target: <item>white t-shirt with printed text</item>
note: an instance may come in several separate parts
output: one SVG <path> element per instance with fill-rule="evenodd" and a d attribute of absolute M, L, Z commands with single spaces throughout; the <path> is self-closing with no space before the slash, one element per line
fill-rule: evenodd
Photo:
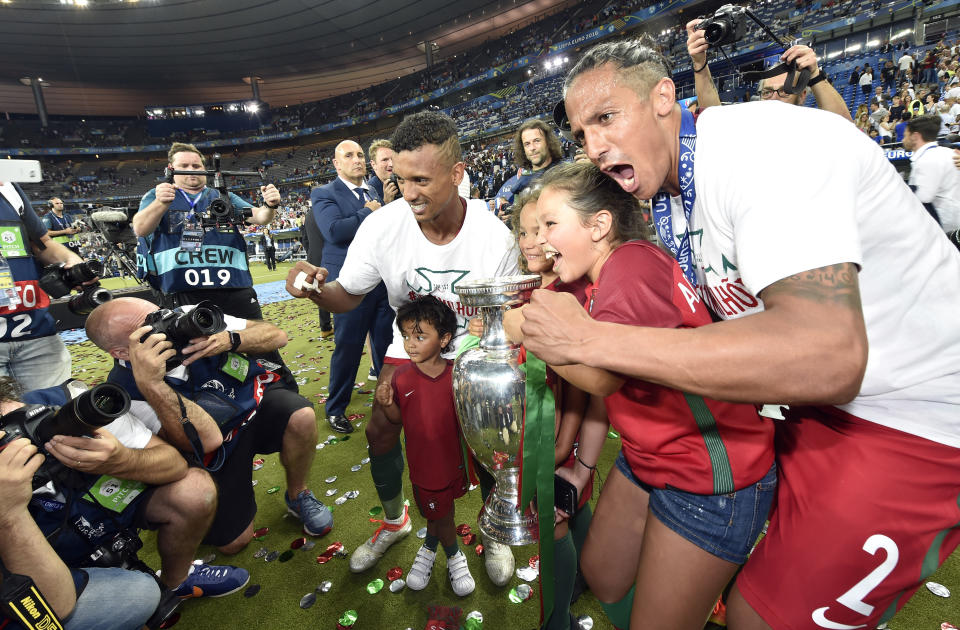
<path fill-rule="evenodd" d="M 869 349 L 866 372 L 859 395 L 841 409 L 866 420 L 960 448 L 960 326 L 955 325 L 960 308 L 960 255 L 874 142 L 846 120 L 829 112 L 771 101 L 707 109 L 698 119 L 695 161 L 696 202 L 691 222 L 691 237 L 701 295 L 721 318 L 730 319 L 762 311 L 763 303 L 755 296 L 770 284 L 803 271 L 845 262 L 856 263 Z"/>
<path fill-rule="evenodd" d="M 467 328 L 469 320 L 477 314 L 476 309 L 461 305 L 456 289 L 458 282 L 518 274 L 518 252 L 513 236 L 502 222 L 492 214 L 482 200 L 468 200 L 463 225 L 454 239 L 443 245 L 432 244 L 423 234 L 407 202 L 400 197 L 368 216 L 361 224 L 349 248 L 337 282 L 350 294 L 359 295 L 368 293 L 382 280 L 386 286 L 390 305 L 395 311 L 418 295 L 433 294 L 457 313 L 458 330 L 445 357 L 450 358 Z M 407 358 L 398 329 L 394 322 L 394 338 L 385 356 L 393 358 Z"/>

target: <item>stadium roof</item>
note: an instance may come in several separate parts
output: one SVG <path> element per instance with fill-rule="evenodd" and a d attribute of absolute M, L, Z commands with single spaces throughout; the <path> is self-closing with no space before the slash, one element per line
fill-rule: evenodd
<path fill-rule="evenodd" d="M 311 101 L 378 83 L 425 67 L 422 41 L 436 41 L 443 57 L 504 34 L 534 16 L 571 2 L 570 0 L 343 0 L 0 0 L 0 111 L 35 113 L 31 88 L 20 79 L 41 77 L 49 114 L 112 115 L 140 115 L 145 105 L 196 104 L 250 98 L 251 91 L 243 77 L 259 76 L 261 97 L 273 107 Z"/>

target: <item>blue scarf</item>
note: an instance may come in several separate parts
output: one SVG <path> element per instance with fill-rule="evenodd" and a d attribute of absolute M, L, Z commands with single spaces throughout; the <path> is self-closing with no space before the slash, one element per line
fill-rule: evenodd
<path fill-rule="evenodd" d="M 694 206 L 696 195 L 694 183 L 694 157 L 696 145 L 696 130 L 693 114 L 685 108 L 681 108 L 681 121 L 678 168 L 679 183 L 686 225 L 678 246 L 675 237 L 671 209 L 671 196 L 663 191 L 657 193 L 652 201 L 652 210 L 656 229 L 661 242 L 667 247 L 679 264 L 685 276 L 692 286 L 697 287 L 695 268 L 692 255 L 689 232 L 690 219 Z"/>

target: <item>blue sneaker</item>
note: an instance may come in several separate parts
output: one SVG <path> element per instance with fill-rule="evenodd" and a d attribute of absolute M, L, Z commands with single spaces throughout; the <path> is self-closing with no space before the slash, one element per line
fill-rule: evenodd
<path fill-rule="evenodd" d="M 173 593 L 184 599 L 191 598 L 207 597 L 216 598 L 231 594 L 243 588 L 249 581 L 249 573 L 246 569 L 225 565 L 192 565 L 187 578 Z"/>
<path fill-rule="evenodd" d="M 333 527 L 333 517 L 329 509 L 309 490 L 305 490 L 298 494 L 295 500 L 291 501 L 285 492 L 284 496 L 289 513 L 300 519 L 303 524 L 303 531 L 307 534 L 313 536 L 322 536 L 328 533 Z"/>

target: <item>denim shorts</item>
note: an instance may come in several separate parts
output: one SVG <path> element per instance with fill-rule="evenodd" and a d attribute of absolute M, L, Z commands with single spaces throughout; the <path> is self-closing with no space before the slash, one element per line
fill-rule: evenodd
<path fill-rule="evenodd" d="M 767 519 L 777 486 L 777 472 L 775 462 L 761 480 L 733 493 L 718 495 L 703 495 L 685 492 L 674 488 L 654 488 L 636 478 L 620 451 L 615 463 L 618 469 L 631 481 L 650 494 L 649 507 L 653 514 L 670 529 L 702 549 L 726 561 L 737 564 L 744 563 L 757 540 Z"/>

